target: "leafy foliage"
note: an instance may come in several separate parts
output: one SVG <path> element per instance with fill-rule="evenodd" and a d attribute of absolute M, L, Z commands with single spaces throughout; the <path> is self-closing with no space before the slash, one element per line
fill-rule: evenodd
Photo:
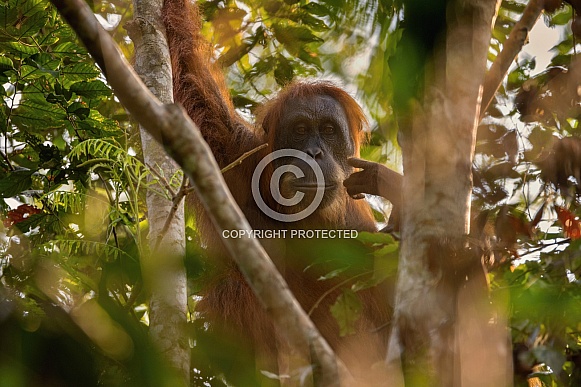
<path fill-rule="evenodd" d="M 135 156 L 130 122 L 103 77 L 73 33 L 48 2 L 37 0 L 10 0 L 0 4 L 0 96 L 0 193 L 4 227 L 1 232 L 0 275 L 0 385 L 15 385 L 43 383 L 78 385 L 117 384 L 124 380 L 137 384 L 156 385 L 167 379 L 167 371 L 151 349 L 142 327 L 147 318 L 139 264 L 142 247 L 141 239 L 145 227 L 143 194 L 150 184 L 145 180 L 150 172 Z M 52 358 L 51 367 L 39 366 L 36 356 L 42 362 Z M 22 348 L 27 356 L 21 357 L 14 348 Z M 146 370 L 147 376 L 134 372 L 135 368 Z M 168 197 L 171 186 L 159 193 Z M 168 185 L 175 184 L 175 177 L 168 177 Z"/>
<path fill-rule="evenodd" d="M 515 361 L 515 380 L 517 385 L 527 385 L 527 378 L 543 385 L 579 385 L 581 374 L 579 366 L 580 342 L 579 330 L 581 322 L 574 306 L 581 294 L 579 286 L 580 264 L 578 250 L 579 226 L 579 204 L 577 191 L 579 182 L 578 150 L 581 142 L 578 136 L 579 96 L 570 88 L 576 88 L 579 82 L 572 78 L 577 71 L 575 39 L 568 28 L 576 14 L 568 3 L 558 1 L 554 9 L 546 10 L 540 22 L 564 32 L 551 51 L 553 56 L 547 68 L 539 68 L 534 58 L 521 55 L 497 94 L 495 102 L 489 109 L 479 128 L 474 169 L 474 207 L 484 210 L 473 223 L 473 233 L 490 249 L 491 283 L 495 295 L 509 301 Z M 527 4 L 504 0 L 494 29 L 489 60 L 494 60 L 510 30 Z"/>

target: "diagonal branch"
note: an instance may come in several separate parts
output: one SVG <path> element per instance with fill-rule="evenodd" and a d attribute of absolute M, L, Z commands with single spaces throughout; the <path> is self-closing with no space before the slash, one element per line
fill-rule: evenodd
<path fill-rule="evenodd" d="M 52 2 L 76 32 L 105 74 L 116 95 L 126 108 L 153 137 L 163 144 L 166 150 L 183 169 L 195 186 L 196 191 L 206 208 L 219 232 L 226 230 L 251 230 L 250 226 L 228 190 L 209 147 L 205 142 L 199 130 L 188 117 L 183 108 L 176 105 L 162 105 L 143 84 L 122 55 L 113 40 L 102 28 L 87 5 L 83 0 L 52 0 Z M 342 380 L 349 384 L 349 373 L 294 298 L 284 280 L 258 241 L 252 238 L 228 239 L 223 241 L 255 293 L 281 332 L 306 360 L 312 353 L 321 378 L 318 383 L 323 386 L 338 386 Z"/>
<path fill-rule="evenodd" d="M 266 143 L 246 152 L 234 161 L 222 169 L 221 172 L 223 174 L 239 165 L 247 158 L 259 151 L 267 147 L 269 145 Z"/>
<path fill-rule="evenodd" d="M 503 50 L 499 53 L 485 77 L 480 113 L 481 119 L 489 106 L 515 58 L 522 49 L 527 40 L 529 32 L 533 27 L 538 19 L 543 9 L 544 0 L 531 0 L 527 5 L 520 20 L 515 24 L 503 46 Z"/>

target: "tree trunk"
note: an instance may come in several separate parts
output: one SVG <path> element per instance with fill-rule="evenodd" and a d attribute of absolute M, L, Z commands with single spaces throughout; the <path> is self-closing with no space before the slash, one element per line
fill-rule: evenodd
<path fill-rule="evenodd" d="M 186 330 L 187 316 L 187 289 L 186 272 L 183 262 L 185 254 L 185 229 L 183 200 L 174 200 L 170 197 L 165 197 L 158 192 L 168 192 L 168 196 L 178 197 L 178 187 L 168 187 L 168 183 L 178 170 L 176 163 L 169 157 L 159 143 L 161 135 L 157 139 L 140 126 L 140 131 L 144 161 L 148 167 L 153 169 L 159 180 L 166 180 L 148 189 L 146 198 L 148 211 L 149 233 L 149 251 L 142 256 L 141 265 L 146 289 L 150 292 L 149 325 L 151 339 L 175 371 L 180 384 L 188 385 L 190 370 L 190 348 Z M 135 47 L 135 69 L 148 88 L 163 103 L 173 103 L 172 75 L 169 51 L 161 18 L 162 0 L 134 0 L 134 21 L 127 27 Z"/>
<path fill-rule="evenodd" d="M 424 88 L 423 104 L 412 103 L 409 127 L 401 127 L 404 168 L 402 239 L 393 328 L 388 353 L 388 362 L 401 363 L 405 385 L 456 386 L 506 386 L 506 341 L 503 329 L 489 323 L 493 316 L 489 307 L 485 275 L 478 250 L 468 243 L 472 182 L 471 169 L 493 17 L 498 6 L 495 0 L 448 1 L 445 47 L 440 48 L 432 62 L 433 74 Z M 475 363 L 467 347 L 478 355 L 480 360 Z M 476 377 L 484 368 L 486 377 Z"/>

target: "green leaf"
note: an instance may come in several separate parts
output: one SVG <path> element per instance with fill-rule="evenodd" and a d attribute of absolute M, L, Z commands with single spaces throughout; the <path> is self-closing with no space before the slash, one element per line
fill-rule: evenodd
<path fill-rule="evenodd" d="M 302 13 L 299 13 L 298 21 L 304 25 L 309 27 L 311 29 L 317 31 L 324 31 L 329 29 L 329 26 L 322 20 L 310 14 L 304 12 L 300 12 Z"/>
<path fill-rule="evenodd" d="M 7 70 L 14 69 L 14 65 L 11 59 L 7 57 L 3 56 L 0 56 L 0 73 L 1 73 Z"/>
<path fill-rule="evenodd" d="M 360 317 L 362 309 L 362 305 L 358 296 L 351 289 L 345 289 L 341 295 L 337 299 L 330 309 L 331 313 L 339 325 L 340 331 L 340 336 L 344 337 L 344 336 L 356 333 L 356 322 Z"/>
<path fill-rule="evenodd" d="M 301 8 L 311 14 L 318 16 L 325 16 L 329 15 L 330 11 L 329 9 L 321 4 L 313 2 L 309 2 L 301 7 Z"/>
<path fill-rule="evenodd" d="M 556 51 L 560 54 L 565 55 L 570 53 L 573 48 L 574 44 L 574 42 L 572 36 L 568 36 L 567 38 L 561 41 L 553 47 L 552 46 L 551 51 Z"/>
<path fill-rule="evenodd" d="M 346 267 L 344 267 L 332 271 L 323 276 L 319 277 L 318 280 L 321 281 L 322 281 L 338 277 L 340 274 L 348 270 L 350 268 Z"/>
<path fill-rule="evenodd" d="M 121 134 L 121 130 L 117 121 L 103 117 L 99 111 L 92 109 L 89 116 L 86 120 L 78 122 L 80 128 L 86 130 L 84 125 L 87 124 L 99 129 L 100 137 L 105 133 L 106 133 L 112 136 L 118 136 Z"/>
<path fill-rule="evenodd" d="M 551 63 L 552 65 L 557 66 L 569 66 L 571 63 L 573 56 L 569 54 L 565 55 L 558 55 L 552 58 Z"/>
<path fill-rule="evenodd" d="M 360 154 L 362 159 L 378 162 L 384 162 L 385 158 L 383 151 L 384 145 L 364 145 L 361 149 Z"/>
<path fill-rule="evenodd" d="M 274 76 L 276 81 L 278 85 L 283 86 L 289 83 L 293 79 L 294 75 L 294 69 L 290 61 L 281 55 L 278 59 L 276 67 L 274 71 Z"/>
<path fill-rule="evenodd" d="M 20 7 L 19 11 L 23 17 L 37 14 L 40 11 L 45 11 L 47 4 L 41 0 L 26 0 L 17 2 L 17 7 Z"/>
<path fill-rule="evenodd" d="M 40 31 L 46 24 L 48 20 L 48 16 L 45 11 L 41 11 L 33 14 L 32 16 L 28 17 L 20 27 L 19 32 L 19 38 L 25 37 L 29 37 L 34 35 Z"/>
<path fill-rule="evenodd" d="M 381 244 L 390 245 L 396 243 L 392 236 L 390 234 L 384 233 L 359 232 L 356 239 L 363 243 L 372 244 Z"/>
<path fill-rule="evenodd" d="M 45 128 L 50 128 L 61 127 L 65 124 L 66 116 L 62 110 L 56 105 L 51 104 L 44 100 L 33 99 L 27 98 L 22 101 L 18 108 L 13 111 L 12 118 L 14 124 L 22 125 L 39 130 Z"/>
<path fill-rule="evenodd" d="M 245 76 L 246 80 L 252 79 L 252 78 L 269 73 L 274 67 L 276 64 L 275 57 L 268 57 L 263 59 L 262 59 L 256 63 L 246 77 Z"/>
<path fill-rule="evenodd" d="M 373 279 L 376 284 L 381 282 L 388 278 L 395 277 L 398 268 L 399 258 L 398 250 L 399 246 L 396 244 L 385 246 L 375 252 L 374 253 L 375 260 L 374 263 L 374 270 Z"/>
<path fill-rule="evenodd" d="M 284 26 L 280 24 L 275 24 L 273 27 L 274 34 L 277 40 L 284 44 L 286 49 L 293 55 L 298 56 L 300 52 L 300 50 L 305 44 L 315 42 L 321 42 L 322 40 L 314 34 L 309 28 L 302 26 L 297 27 L 295 26 Z"/>
<path fill-rule="evenodd" d="M 77 122 L 79 129 L 85 131 L 88 135 L 90 137 L 97 139 L 107 137 L 114 137 L 120 135 L 120 129 L 115 125 L 112 130 L 107 129 L 107 126 L 103 125 L 98 122 L 94 120 L 89 119 L 85 119 L 85 120 Z"/>
<path fill-rule="evenodd" d="M 57 70 L 61 62 L 60 59 L 55 59 L 54 56 L 46 53 L 40 53 L 34 55 L 30 57 L 28 63 L 31 63 L 37 68 L 44 73 L 47 73 L 56 78 L 59 74 Z"/>
<path fill-rule="evenodd" d="M 73 42 L 65 42 L 56 46 L 52 51 L 52 53 L 60 56 L 63 55 L 83 55 L 87 54 L 87 51 L 82 47 Z"/>
<path fill-rule="evenodd" d="M 33 175 L 34 171 L 26 170 L 22 170 L 18 171 L 11 172 L 7 177 L 0 179 L 0 197 L 4 198 L 8 198 L 13 197 L 30 188 L 32 184 L 32 180 L 31 176 Z"/>
<path fill-rule="evenodd" d="M 66 103 L 66 99 L 61 95 L 58 95 L 58 96 L 52 93 L 49 93 L 46 98 L 46 100 L 48 103 L 55 104 L 60 104 L 58 103 L 64 104 Z"/>
<path fill-rule="evenodd" d="M 88 117 L 90 113 L 90 109 L 86 107 L 87 106 L 83 103 L 79 102 L 74 102 L 66 108 L 68 113 L 76 115 L 79 119 L 83 120 L 87 118 Z"/>
<path fill-rule="evenodd" d="M 387 244 L 382 247 L 374 252 L 373 255 L 376 257 L 385 257 L 392 254 L 393 253 L 398 251 L 398 244 L 396 243 L 390 243 L 392 244 Z"/>
<path fill-rule="evenodd" d="M 8 48 L 6 51 L 14 51 L 21 54 L 26 57 L 40 52 L 38 47 L 20 42 L 9 42 L 4 45 Z"/>
<path fill-rule="evenodd" d="M 112 93 L 111 89 L 103 82 L 99 80 L 95 80 L 93 81 L 83 81 L 75 83 L 70 86 L 70 90 L 79 95 L 91 99 L 96 99 L 102 97 L 109 97 Z"/>
<path fill-rule="evenodd" d="M 242 44 L 231 48 L 219 58 L 220 65 L 224 67 L 228 67 L 239 60 L 245 55 L 254 47 L 255 43 L 243 42 Z"/>
<path fill-rule="evenodd" d="M 570 7 L 564 7 L 562 8 L 557 10 L 554 14 L 550 16 L 549 23 L 550 26 L 562 25 L 566 25 L 570 22 L 572 17 L 572 13 Z"/>
<path fill-rule="evenodd" d="M 18 13 L 15 7 L 10 7 L 6 5 L 2 4 L 1 6 L 0 4 L 0 19 L 3 28 L 7 29 L 7 27 L 13 25 L 18 17 Z M 0 34 L 5 33 L 4 31 L 0 30 Z"/>
<path fill-rule="evenodd" d="M 39 99 L 25 98 L 21 103 L 15 111 L 17 117 L 21 116 L 27 112 L 30 112 L 38 117 L 36 118 L 49 119 L 52 121 L 59 120 L 64 120 L 66 117 L 61 109 L 52 105 L 47 103 L 44 99 Z"/>
<path fill-rule="evenodd" d="M 84 81 L 91 80 L 95 78 L 100 75 L 99 71 L 93 64 L 89 63 L 76 63 L 71 66 L 67 66 L 62 69 L 61 74 L 65 77 L 62 81 L 63 86 L 68 87 L 74 83 L 80 81 Z"/>
<path fill-rule="evenodd" d="M 317 69 L 322 70 L 322 67 L 320 59 L 317 54 L 308 50 L 303 47 L 300 50 L 298 57 L 306 63 L 314 65 Z"/>
<path fill-rule="evenodd" d="M 28 81 L 41 78 L 44 75 L 37 67 L 28 65 L 22 65 L 20 69 L 21 79 L 27 80 Z"/>
<path fill-rule="evenodd" d="M 502 8 L 509 11 L 513 12 L 517 14 L 522 14 L 526 5 L 520 2 L 514 1 L 504 1 L 502 4 Z"/>
<path fill-rule="evenodd" d="M 6 132 L 7 128 L 7 117 L 5 109 L 7 109 L 7 106 L 3 104 L 0 104 L 0 132 Z M 3 91 L 5 96 L 5 91 L 3 87 L 1 87 L 0 89 L 0 93 L 1 95 Z"/>
<path fill-rule="evenodd" d="M 63 27 L 59 27 L 61 28 L 56 28 L 52 30 L 45 34 L 38 35 L 36 38 L 38 39 L 38 44 L 42 47 L 46 47 L 51 46 L 55 44 L 60 40 L 61 40 L 62 36 L 59 35 L 59 31 L 60 32 L 66 29 Z"/>
<path fill-rule="evenodd" d="M 521 86 L 523 82 L 527 80 L 528 78 L 525 74 L 525 70 L 521 67 L 517 67 L 516 69 L 509 73 L 508 77 L 507 78 L 507 87 L 506 85 L 507 90 L 513 90 Z"/>
<path fill-rule="evenodd" d="M 283 4 L 278 1 L 274 0 L 269 0 L 271 1 L 265 1 L 263 5 L 263 7 L 269 15 L 276 15 L 283 5 Z"/>

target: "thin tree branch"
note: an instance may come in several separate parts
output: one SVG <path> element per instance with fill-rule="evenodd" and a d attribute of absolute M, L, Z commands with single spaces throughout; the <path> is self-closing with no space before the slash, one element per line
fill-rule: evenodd
<path fill-rule="evenodd" d="M 480 114 L 481 120 L 489 106 L 515 58 L 522 49 L 527 40 L 530 31 L 538 19 L 543 9 L 544 0 L 531 0 L 527 5 L 520 20 L 514 26 L 507 39 L 503 44 L 503 49 L 498 55 L 485 77 L 484 83 Z"/>
<path fill-rule="evenodd" d="M 2 158 L 6 163 L 10 170 L 13 171 L 14 169 L 14 168 L 11 163 L 7 156 L 4 152 L 0 151 L 0 154 Z"/>
<path fill-rule="evenodd" d="M 146 164 L 146 165 L 151 173 L 158 179 L 159 184 L 163 186 L 168 192 L 169 194 L 172 198 L 176 196 L 176 193 L 171 186 L 165 177 L 160 173 L 152 166 L 148 164 Z"/>
<path fill-rule="evenodd" d="M 189 191 L 188 183 L 188 179 L 186 175 L 184 175 L 182 180 L 182 184 L 179 190 L 172 198 L 172 206 L 170 212 L 167 217 L 163 227 L 157 238 L 153 251 L 156 252 L 160 246 L 161 243 L 168 230 L 181 202 L 186 195 Z"/>
<path fill-rule="evenodd" d="M 343 281 L 330 288 L 321 295 L 313 305 L 308 312 L 308 315 L 311 316 L 313 312 L 317 309 L 323 300 L 338 289 L 352 281 L 360 277 L 367 275 L 372 274 L 372 271 L 368 271 L 358 274 Z"/>
<path fill-rule="evenodd" d="M 246 152 L 234 161 L 222 169 L 221 172 L 223 174 L 228 171 L 239 165 L 247 158 L 253 154 L 267 147 L 269 145 L 266 143 Z"/>
<path fill-rule="evenodd" d="M 228 190 L 213 155 L 198 129 L 179 105 L 162 105 L 143 84 L 122 55 L 111 37 L 105 32 L 83 0 L 51 0 L 76 32 L 106 76 L 116 95 L 126 108 L 153 137 L 163 144 L 166 150 L 183 169 L 195 186 L 198 196 L 204 204 L 217 230 L 239 230 L 252 231 L 250 226 Z M 338 386 L 343 381 L 349 385 L 351 378 L 348 372 L 295 299 L 284 280 L 258 241 L 253 238 L 224 239 L 225 245 L 260 301 L 279 329 L 281 334 L 286 336 L 290 344 L 307 360 L 311 354 L 321 376 L 319 386 Z"/>

